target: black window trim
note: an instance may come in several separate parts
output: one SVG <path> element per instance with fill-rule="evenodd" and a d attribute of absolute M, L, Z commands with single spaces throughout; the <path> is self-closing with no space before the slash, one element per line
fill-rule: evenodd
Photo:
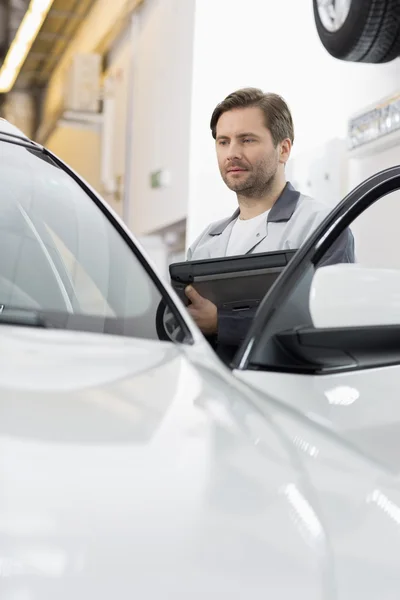
<path fill-rule="evenodd" d="M 335 240 L 362 212 L 381 198 L 392 192 L 400 189 L 400 165 L 396 165 L 373 175 L 355 188 L 336 206 L 293 257 L 291 261 L 277 279 L 261 303 L 248 333 L 232 362 L 231 367 L 238 370 L 245 370 L 249 368 L 254 350 L 261 338 L 262 333 L 276 311 L 303 275 L 310 264 L 316 265 Z"/>
<path fill-rule="evenodd" d="M 17 135 L 4 132 L 0 130 L 0 141 L 7 143 L 10 143 L 16 145 L 25 147 L 29 149 L 35 149 L 39 151 L 43 151 L 43 147 L 36 143 L 26 138 Z"/>

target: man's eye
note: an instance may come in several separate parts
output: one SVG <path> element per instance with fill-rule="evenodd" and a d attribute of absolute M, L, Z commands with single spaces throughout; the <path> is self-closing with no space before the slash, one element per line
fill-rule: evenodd
<path fill-rule="evenodd" d="M 254 141 L 254 140 L 250 138 L 247 138 L 243 139 L 243 142 L 246 143 L 250 143 Z"/>
<path fill-rule="evenodd" d="M 220 140 L 219 143 L 220 146 L 224 146 L 228 143 L 224 140 Z"/>

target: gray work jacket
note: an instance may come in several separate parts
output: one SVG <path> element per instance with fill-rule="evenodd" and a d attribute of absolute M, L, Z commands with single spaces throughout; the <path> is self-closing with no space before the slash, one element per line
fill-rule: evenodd
<path fill-rule="evenodd" d="M 287 183 L 282 193 L 269 212 L 267 218 L 249 238 L 246 242 L 244 254 L 268 252 L 278 250 L 293 249 L 297 250 L 320 224 L 332 209 L 322 202 L 302 194 L 295 190 L 290 183 Z M 226 255 L 230 235 L 235 222 L 239 215 L 238 208 L 231 217 L 217 222 L 211 223 L 195 241 L 188 250 L 187 260 L 195 260 L 222 257 Z M 346 236 L 341 236 L 334 250 L 338 262 L 354 262 L 354 240 L 349 230 Z"/>

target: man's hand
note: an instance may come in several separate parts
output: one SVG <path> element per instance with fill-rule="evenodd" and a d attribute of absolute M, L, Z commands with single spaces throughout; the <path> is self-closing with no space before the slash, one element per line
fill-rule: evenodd
<path fill-rule="evenodd" d="M 201 296 L 192 286 L 188 286 L 185 290 L 185 294 L 192 303 L 187 308 L 191 316 L 204 335 L 212 335 L 217 333 L 218 324 L 217 307 L 210 301 Z"/>

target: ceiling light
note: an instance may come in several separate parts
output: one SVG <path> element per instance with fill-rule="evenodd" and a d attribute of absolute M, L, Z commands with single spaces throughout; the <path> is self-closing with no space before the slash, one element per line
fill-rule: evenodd
<path fill-rule="evenodd" d="M 21 68 L 44 21 L 52 5 L 54 0 L 31 0 L 29 7 L 21 23 L 0 70 L 0 93 L 6 93 L 11 90 L 17 78 Z"/>

